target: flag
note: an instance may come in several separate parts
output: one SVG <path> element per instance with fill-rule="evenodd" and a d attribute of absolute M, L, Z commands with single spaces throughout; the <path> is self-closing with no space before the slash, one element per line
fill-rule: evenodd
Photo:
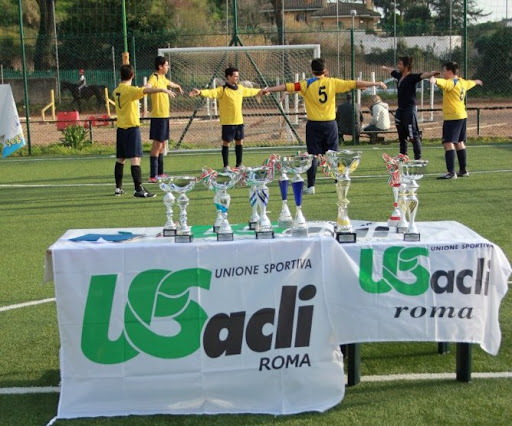
<path fill-rule="evenodd" d="M 2 146 L 2 158 L 4 158 L 26 145 L 22 127 L 18 115 L 11 87 L 10 85 L 0 84 L 0 143 Z"/>

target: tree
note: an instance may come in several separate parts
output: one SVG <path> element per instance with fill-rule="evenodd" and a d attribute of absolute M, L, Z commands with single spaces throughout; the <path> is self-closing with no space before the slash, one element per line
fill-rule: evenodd
<path fill-rule="evenodd" d="M 56 62 L 54 48 L 54 41 L 56 36 L 54 22 L 55 18 L 54 11 L 54 3 L 57 0 L 37 0 L 40 12 L 39 28 L 34 57 L 34 65 L 35 69 L 50 69 L 56 67 Z"/>
<path fill-rule="evenodd" d="M 450 28 L 462 28 L 464 19 L 464 1 L 467 1 L 467 24 L 474 22 L 479 18 L 487 15 L 483 13 L 482 9 L 478 8 L 477 0 L 429 0 L 429 6 L 434 12 L 435 17 L 434 18 L 437 29 L 446 30 Z M 450 22 L 450 16 L 451 18 L 451 25 Z"/>

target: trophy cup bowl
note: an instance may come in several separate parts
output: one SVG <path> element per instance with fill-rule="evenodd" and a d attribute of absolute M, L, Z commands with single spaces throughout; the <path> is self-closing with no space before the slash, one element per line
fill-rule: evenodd
<path fill-rule="evenodd" d="M 187 223 L 187 209 L 189 202 L 189 198 L 185 195 L 193 189 L 196 183 L 196 178 L 192 176 L 169 176 L 169 184 L 172 191 L 181 194 L 177 197 L 176 202 L 180 209 L 179 219 L 175 239 L 175 243 L 180 243 L 191 242 L 193 238 L 191 228 Z"/>
<path fill-rule="evenodd" d="M 286 172 L 293 173 L 292 182 L 292 186 L 296 207 L 296 211 L 291 230 L 292 237 L 307 237 L 308 233 L 307 222 L 302 211 L 302 201 L 304 181 L 300 174 L 307 171 L 311 167 L 314 156 L 310 154 L 308 155 L 285 156 L 280 159 L 282 171 Z"/>
<path fill-rule="evenodd" d="M 266 211 L 269 199 L 269 191 L 267 184 L 272 181 L 273 178 L 270 167 L 264 166 L 246 169 L 247 175 L 247 183 L 253 191 L 250 198 L 251 206 L 259 208 L 259 217 L 255 227 L 256 239 L 270 239 L 274 238 L 274 230 L 272 229 L 272 225 Z"/>
<path fill-rule="evenodd" d="M 217 216 L 213 226 L 213 230 L 217 235 L 217 241 L 233 241 L 233 231 L 228 221 L 228 211 L 230 204 L 230 195 L 226 192 L 230 189 L 233 188 L 240 178 L 241 174 L 234 172 L 214 172 L 208 182 L 209 188 L 215 192 L 214 199 L 214 203 L 217 210 Z"/>
<path fill-rule="evenodd" d="M 336 221 L 336 238 L 339 243 L 356 243 L 356 234 L 353 230 L 348 214 L 348 208 L 349 202 L 347 195 L 351 181 L 350 174 L 356 170 L 360 163 L 362 152 L 358 151 L 347 150 L 335 151 L 329 150 L 326 154 L 327 161 L 330 165 L 331 175 L 337 181 L 336 186 L 338 201 L 338 213 Z"/>
<path fill-rule="evenodd" d="M 416 225 L 415 219 L 417 214 L 419 202 L 416 193 L 419 187 L 417 181 L 422 178 L 429 161 L 419 160 L 411 160 L 403 164 L 403 180 L 407 189 L 404 202 L 409 222 L 408 228 L 404 235 L 404 241 L 414 241 L 412 242 L 420 241 L 420 234 Z"/>
<path fill-rule="evenodd" d="M 172 192 L 171 186 L 168 177 L 160 180 L 160 189 L 166 193 L 163 199 L 164 204 L 166 207 L 167 220 L 162 232 L 162 237 L 174 237 L 176 234 L 177 228 L 176 224 L 173 219 L 173 206 L 175 203 L 175 198 Z"/>

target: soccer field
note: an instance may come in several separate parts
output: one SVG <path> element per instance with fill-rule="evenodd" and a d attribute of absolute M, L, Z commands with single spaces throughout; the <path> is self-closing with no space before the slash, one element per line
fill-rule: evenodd
<path fill-rule="evenodd" d="M 0 273 L 0 424 L 15 425 L 46 424 L 57 412 L 59 376 L 59 341 L 53 283 L 42 284 L 46 249 L 68 229 L 162 226 L 166 220 L 162 191 L 155 185 L 145 185 L 159 195 L 155 199 L 133 199 L 129 167 L 125 168 L 125 187 L 127 194 L 122 197 L 113 197 L 114 157 L 84 157 L 72 158 L 10 158 L 0 162 L 0 218 L 2 267 Z M 504 298 L 500 314 L 503 341 L 499 354 L 493 357 L 475 346 L 473 352 L 473 383 L 465 384 L 455 381 L 455 349 L 448 355 L 437 355 L 436 343 L 363 344 L 362 365 L 363 383 L 346 391 L 345 400 L 325 414 L 304 414 L 286 417 L 260 416 L 161 416 L 61 421 L 57 424 L 205 424 L 382 424 L 483 423 L 506 424 L 511 416 L 512 370 L 512 303 L 509 296 Z M 472 176 L 448 181 L 436 180 L 444 171 L 444 152 L 442 147 L 424 147 L 424 157 L 429 163 L 426 175 L 419 181 L 417 221 L 457 220 L 503 248 L 508 259 L 512 259 L 512 144 L 482 146 L 468 146 L 468 167 Z M 354 172 L 349 193 L 351 219 L 385 221 L 391 212 L 393 200 L 391 189 L 387 185 L 387 172 L 381 157 L 383 152 L 396 156 L 397 145 L 385 146 L 364 146 L 360 167 Z M 303 211 L 308 220 L 335 220 L 337 212 L 335 187 L 332 180 L 318 174 L 315 196 L 304 196 Z M 200 176 L 201 166 L 220 168 L 220 150 L 213 151 L 170 153 L 166 158 L 166 173 Z M 201 225 L 211 224 L 215 217 L 212 192 L 200 184 L 189 193 L 188 224 Z M 247 188 L 235 188 L 229 192 L 232 198 L 229 214 L 231 223 L 247 222 L 250 214 Z M 260 165 L 273 151 L 282 154 L 296 152 L 290 148 L 286 150 L 245 150 L 243 163 L 248 166 Z M 273 222 L 277 220 L 281 204 L 278 185 L 274 181 L 270 186 L 269 216 Z M 479 378 L 477 373 L 495 373 L 509 378 Z M 428 376 L 396 378 L 391 375 L 422 373 Z M 147 178 L 148 156 L 141 164 Z M 27 393 L 30 387 L 38 387 L 36 393 Z M 370 377 L 376 381 L 363 382 Z"/>

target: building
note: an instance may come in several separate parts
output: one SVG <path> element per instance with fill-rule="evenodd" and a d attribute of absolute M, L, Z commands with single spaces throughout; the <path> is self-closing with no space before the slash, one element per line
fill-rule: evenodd
<path fill-rule="evenodd" d="M 354 29 L 374 30 L 381 16 L 378 12 L 374 11 L 374 5 L 373 0 L 366 0 L 366 3 L 342 2 L 344 1 L 332 2 L 325 0 L 284 0 L 284 15 L 286 23 L 292 21 L 314 27 L 323 29 L 336 28 L 337 24 L 341 28 L 351 28 L 352 24 L 352 18 L 351 11 L 355 9 Z M 265 14 L 269 23 L 274 25 L 275 21 L 275 14 L 274 9 L 271 3 L 267 3 L 260 9 L 261 13 Z"/>

